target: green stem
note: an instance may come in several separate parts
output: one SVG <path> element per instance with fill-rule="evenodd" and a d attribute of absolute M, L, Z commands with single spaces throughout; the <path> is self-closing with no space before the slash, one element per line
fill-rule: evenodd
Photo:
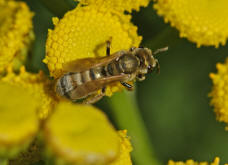
<path fill-rule="evenodd" d="M 40 0 L 41 2 L 42 3 L 54 14 L 59 17 L 62 17 L 67 11 L 72 9 L 76 7 L 77 4 L 78 3 L 72 0 Z"/>
<path fill-rule="evenodd" d="M 111 112 L 117 125 L 120 129 L 127 129 L 128 131 L 128 135 L 130 135 L 132 144 L 133 144 L 133 148 L 134 148 L 132 153 L 133 161 L 138 165 L 157 165 L 159 164 L 156 158 L 155 157 L 149 137 L 142 118 L 140 114 L 134 92 L 120 92 L 122 93 L 117 93 L 113 96 L 112 97 L 109 102 L 111 106 L 112 112 Z"/>

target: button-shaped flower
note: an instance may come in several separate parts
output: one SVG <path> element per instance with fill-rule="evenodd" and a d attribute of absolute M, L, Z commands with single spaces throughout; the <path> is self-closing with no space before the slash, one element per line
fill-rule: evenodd
<path fill-rule="evenodd" d="M 168 165 L 219 165 L 220 160 L 217 156 L 212 163 L 204 162 L 196 162 L 192 160 L 187 160 L 186 162 L 178 161 L 177 162 L 170 160 L 168 163 Z"/>
<path fill-rule="evenodd" d="M 55 98 L 54 87 L 54 83 L 47 78 L 42 71 L 37 74 L 33 74 L 26 71 L 24 67 L 21 67 L 20 70 L 19 74 L 14 73 L 11 68 L 8 68 L 8 70 L 6 76 L 1 79 L 0 81 L 9 83 L 10 84 L 23 87 L 28 91 L 30 92 L 33 97 L 31 98 L 38 99 L 40 103 L 40 105 L 39 103 L 40 108 L 38 108 L 38 115 L 40 119 L 44 119 L 47 118 L 50 113 L 53 109 L 57 101 L 57 98 Z"/>
<path fill-rule="evenodd" d="M 131 16 L 123 13 L 117 10 L 114 13 L 109 3 L 101 5 L 100 6 L 88 1 L 88 5 L 86 7 L 81 1 L 75 9 L 66 13 L 64 17 L 60 21 L 58 18 L 54 18 L 53 21 L 55 26 L 54 30 L 49 30 L 48 37 L 46 45 L 46 56 L 44 61 L 48 66 L 51 76 L 57 78 L 63 75 L 63 65 L 75 60 L 83 58 L 94 57 L 94 58 L 104 56 L 106 55 L 106 43 L 109 39 L 111 42 L 111 53 L 124 49 L 128 49 L 133 46 L 138 46 L 141 40 L 141 37 L 137 35 L 137 27 L 130 22 Z M 107 87 L 106 94 L 110 96 L 113 91 L 119 90 L 119 88 L 114 85 L 112 89 L 108 88 Z M 130 9 L 129 5 L 125 6 L 123 4 L 122 8 L 126 7 L 126 11 Z M 115 4 L 120 4 L 119 2 L 109 1 Z M 101 3 L 98 0 L 97 3 Z M 132 6 L 131 8 L 137 8 Z"/>
<path fill-rule="evenodd" d="M 11 158 L 18 154 L 20 151 L 25 149 L 33 139 L 37 132 L 39 127 L 39 123 L 36 110 L 39 104 L 39 100 L 35 99 L 31 99 L 31 94 L 22 87 L 14 85 L 9 84 L 4 82 L 0 82 L 0 112 L 0 157 L 6 157 Z"/>
<path fill-rule="evenodd" d="M 54 114 L 50 118 L 45 125 L 44 135 L 47 143 L 47 145 L 50 155 L 54 156 L 55 161 L 64 163 L 79 164 L 109 164 L 113 161 L 115 165 L 121 165 L 121 162 L 125 162 L 125 165 L 130 165 L 131 163 L 129 152 L 131 151 L 131 147 L 125 131 L 117 133 L 109 122 L 106 116 L 99 110 L 89 105 L 77 105 L 67 102 L 62 102 L 57 106 Z"/>
<path fill-rule="evenodd" d="M 32 13 L 24 2 L 21 2 L 9 0 L 4 0 L 0 1 L 0 24 L 1 22 L 0 31 L 0 72 L 4 70 L 8 65 L 14 61 L 14 64 L 17 70 L 21 62 L 25 61 L 27 52 L 28 51 L 28 47 L 30 43 L 33 38 L 33 32 L 32 19 L 33 13 Z"/>
<path fill-rule="evenodd" d="M 224 0 L 217 1 L 199 0 L 154 0 L 155 2 L 154 7 L 157 11 L 158 14 L 164 17 L 165 22 L 170 22 L 171 26 L 177 28 L 180 32 L 180 37 L 184 37 L 191 41 L 196 43 L 198 48 L 202 45 L 209 46 L 213 46 L 218 47 L 220 44 L 224 46 L 228 37 L 228 31 L 227 27 L 228 25 L 228 21 L 227 17 L 228 11 L 227 9 L 228 1 Z"/>
<path fill-rule="evenodd" d="M 228 123 L 228 58 L 224 64 L 219 63 L 216 65 L 218 72 L 216 73 L 212 73 L 210 74 L 210 78 L 211 78 L 213 83 L 213 87 L 211 92 L 209 95 L 211 98 L 211 105 L 215 106 L 214 107 L 214 110 L 216 114 L 217 118 L 218 121 L 225 122 L 227 125 Z M 228 129 L 228 127 L 225 128 Z"/>

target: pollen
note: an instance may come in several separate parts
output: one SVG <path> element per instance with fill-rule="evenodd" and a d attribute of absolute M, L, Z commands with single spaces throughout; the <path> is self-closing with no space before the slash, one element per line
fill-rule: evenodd
<path fill-rule="evenodd" d="M 45 125 L 45 129 L 44 133 L 46 142 L 48 147 L 49 155 L 53 155 L 57 159 L 65 164 L 107 164 L 112 161 L 118 156 L 120 148 L 120 142 L 118 134 L 113 127 L 103 112 L 90 105 L 80 105 L 74 104 L 67 102 L 60 102 L 56 107 L 55 113 L 53 113 Z"/>
<path fill-rule="evenodd" d="M 22 87 L 15 85 L 11 85 L 8 83 L 0 82 L 0 100 L 1 98 L 0 107 L 0 114 L 1 118 L 0 123 L 0 157 L 6 157 L 11 158 L 15 156 L 18 152 L 24 149 L 29 144 L 36 134 L 38 130 L 39 126 L 38 118 L 36 114 L 36 110 L 38 106 L 39 102 L 38 100 L 32 98 L 29 92 Z"/>
<path fill-rule="evenodd" d="M 8 0 L 7 1 L 3 0 L 1 1 L 0 2 L 0 25 L 1 23 L 0 30 L 0 72 L 2 71 L 13 61 L 14 57 L 19 57 L 17 62 L 16 66 L 19 62 L 18 61 L 24 61 L 25 59 L 25 52 L 27 52 L 29 45 L 33 38 L 33 33 L 32 18 L 33 14 L 29 9 L 27 5 L 23 2 Z"/>
<path fill-rule="evenodd" d="M 183 37 L 197 44 L 197 47 L 204 46 L 212 46 L 219 47 L 220 44 L 225 46 L 228 35 L 228 31 L 227 27 L 228 25 L 228 21 L 227 17 L 228 11 L 226 7 L 228 6 L 228 1 L 226 0 L 215 1 L 201 0 L 174 0 L 176 1 L 170 0 L 154 0 L 155 2 L 154 7 L 159 15 L 164 17 L 165 22 L 170 22 L 171 26 L 172 26 L 178 29 L 180 33 L 180 37 Z"/>
<path fill-rule="evenodd" d="M 44 74 L 42 71 L 37 74 L 30 73 L 26 71 L 24 67 L 21 67 L 20 72 L 19 74 L 15 74 L 12 70 L 12 68 L 8 68 L 7 75 L 0 80 L 0 82 L 6 82 L 13 85 L 24 87 L 34 98 L 34 99 L 38 99 L 40 103 L 39 106 L 37 114 L 40 119 L 46 119 L 53 109 L 57 101 L 57 99 L 55 96 L 54 90 L 54 86 L 53 82 L 48 79 Z"/>
<path fill-rule="evenodd" d="M 228 124 L 228 58 L 225 63 L 225 64 L 218 63 L 216 66 L 218 71 L 217 73 L 211 73 L 210 76 L 211 80 L 212 78 L 213 85 L 211 93 L 209 95 L 211 98 L 211 104 L 214 108 L 214 112 L 215 110 L 217 120 L 221 122 L 226 122 L 224 123 Z M 226 129 L 228 129 L 228 126 L 226 126 Z"/>

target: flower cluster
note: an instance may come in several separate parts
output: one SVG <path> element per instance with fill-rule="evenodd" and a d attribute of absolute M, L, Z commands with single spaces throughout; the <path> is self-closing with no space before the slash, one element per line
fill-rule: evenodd
<path fill-rule="evenodd" d="M 224 46 L 228 37 L 228 32 L 227 28 L 228 22 L 226 15 L 228 14 L 228 10 L 225 8 L 228 4 L 227 0 L 216 1 L 198 0 L 200 1 L 184 0 L 154 0 L 155 2 L 154 7 L 157 11 L 158 14 L 164 17 L 165 22 L 170 22 L 171 26 L 177 28 L 180 32 L 180 37 L 184 37 L 193 42 L 197 44 L 197 47 L 200 47 L 201 45 L 218 47 L 220 44 Z"/>
<path fill-rule="evenodd" d="M 0 94 L 1 104 L 0 115 L 2 119 L 0 122 L 0 157 L 13 159 L 12 162 L 17 160 L 16 156 L 22 152 L 27 153 L 22 155 L 21 160 L 37 160 L 37 158 L 32 158 L 31 154 L 45 151 L 43 149 L 36 146 L 34 152 L 26 152 L 28 146 L 33 147 L 36 139 L 45 146 L 46 156 L 57 163 L 66 164 L 90 164 L 131 165 L 130 153 L 132 149 L 129 139 L 126 134 L 126 130 L 122 131 L 116 131 L 108 120 L 105 114 L 98 109 L 90 105 L 80 105 L 74 104 L 68 101 L 59 100 L 56 96 L 55 91 L 55 81 L 50 79 L 41 71 L 38 73 L 29 73 L 23 65 L 19 70 L 15 72 L 13 62 L 17 63 L 22 56 L 26 57 L 31 39 L 32 21 L 32 14 L 25 3 L 11 0 L 8 1 L 0 0 L 0 21 L 4 23 L 0 28 L 0 45 L 2 45 L 3 50 L 0 55 L 0 70 L 5 70 L 0 79 Z M 55 29 L 49 31 L 46 48 L 47 48 L 46 56 L 44 60 L 48 65 L 51 76 L 58 78 L 63 73 L 62 69 L 62 65 L 73 60 L 81 58 L 100 56 L 105 56 L 105 42 L 110 39 L 112 43 L 112 52 L 133 46 L 138 46 L 142 38 L 136 34 L 137 28 L 130 22 L 131 16 L 124 14 L 124 11 L 139 10 L 139 6 L 146 6 L 149 2 L 145 0 L 131 5 L 130 1 L 121 5 L 120 1 L 112 1 L 99 7 L 91 1 L 83 1 L 73 10 L 66 13 L 63 19 L 53 18 Z M 116 5 L 116 9 L 111 10 L 112 5 Z M 5 19 L 6 14 L 10 16 Z M 27 158 L 22 158 L 25 154 Z"/>

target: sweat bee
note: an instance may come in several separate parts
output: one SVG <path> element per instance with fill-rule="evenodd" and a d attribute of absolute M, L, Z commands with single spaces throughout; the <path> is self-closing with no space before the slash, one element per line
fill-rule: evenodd
<path fill-rule="evenodd" d="M 108 40 L 106 50 L 106 56 L 97 58 L 86 58 L 73 61 L 64 65 L 62 69 L 67 72 L 57 80 L 56 87 L 56 91 L 58 95 L 63 96 L 73 101 L 84 98 L 88 98 L 83 102 L 87 104 L 94 103 L 102 98 L 105 94 L 106 86 L 110 84 L 110 83 L 119 82 L 128 90 L 132 90 L 133 86 L 128 83 L 129 82 L 135 80 L 135 79 L 141 81 L 145 79 L 145 74 L 157 69 L 159 72 L 160 66 L 157 59 L 153 56 L 159 52 L 165 51 L 169 48 L 167 47 L 156 50 L 153 54 L 151 50 L 147 48 L 139 47 L 140 48 L 133 47 L 128 50 L 122 50 L 110 55 L 110 43 Z M 99 95 L 97 90 L 103 91 Z"/>

